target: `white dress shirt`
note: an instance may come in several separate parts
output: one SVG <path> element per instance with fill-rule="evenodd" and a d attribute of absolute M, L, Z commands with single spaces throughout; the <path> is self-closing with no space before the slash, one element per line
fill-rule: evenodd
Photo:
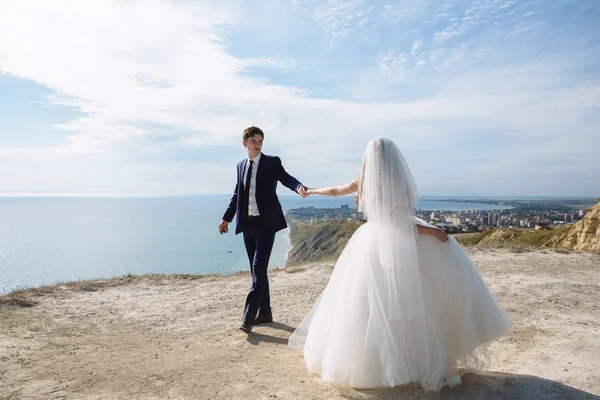
<path fill-rule="evenodd" d="M 259 211 L 257 206 L 256 197 L 256 180 L 258 167 L 262 152 L 253 159 L 250 187 L 249 197 L 248 212 L 248 216 L 260 216 Z M 248 157 L 248 162 L 246 163 L 246 167 L 244 171 L 243 182 L 244 186 L 246 182 L 248 169 L 250 165 L 250 160 Z"/>

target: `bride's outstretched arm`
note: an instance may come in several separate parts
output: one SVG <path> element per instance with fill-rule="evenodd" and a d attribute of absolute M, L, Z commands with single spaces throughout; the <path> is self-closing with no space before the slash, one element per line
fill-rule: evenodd
<path fill-rule="evenodd" d="M 316 194 L 328 196 L 341 196 L 350 194 L 358 191 L 358 185 L 356 179 L 346 184 L 340 186 L 321 188 L 311 188 L 307 190 L 307 194 L 311 195 L 312 194 Z"/>

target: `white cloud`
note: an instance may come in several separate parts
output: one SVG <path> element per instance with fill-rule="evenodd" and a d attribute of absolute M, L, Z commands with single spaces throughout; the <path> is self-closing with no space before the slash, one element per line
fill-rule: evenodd
<path fill-rule="evenodd" d="M 277 70 L 288 70 L 296 68 L 298 66 L 298 62 L 296 59 L 289 57 L 279 58 L 263 57 L 261 58 L 249 59 L 245 59 L 244 63 L 247 68 L 257 67 L 274 69 Z"/>
<path fill-rule="evenodd" d="M 368 1 L 301 2 L 296 7 L 307 9 L 324 36 L 307 48 L 323 46 L 337 56 L 351 48 L 342 46 L 343 39 L 370 32 L 378 26 L 416 19 L 422 23 L 403 43 L 382 43 L 371 52 L 371 67 L 363 80 L 347 82 L 355 98 L 371 92 L 370 101 L 363 102 L 311 97 L 312 87 L 279 83 L 268 75 L 252 75 L 255 68 L 290 74 L 300 71 L 317 76 L 324 72 L 351 77 L 355 65 L 338 63 L 333 71 L 314 70 L 315 60 L 292 48 L 288 53 L 236 55 L 231 30 L 245 23 L 235 4 L 153 1 L 109 1 L 87 2 L 59 0 L 52 2 L 19 1 L 7 2 L 0 17 L 0 71 L 45 85 L 56 93 L 47 103 L 70 106 L 82 112 L 81 116 L 57 126 L 65 132 L 64 143 L 51 147 L 0 148 L 0 192 L 124 192 L 133 193 L 230 192 L 234 172 L 234 159 L 243 156 L 239 134 L 247 125 L 258 125 L 266 131 L 266 151 L 280 153 L 288 170 L 310 185 L 329 185 L 355 178 L 365 143 L 374 136 L 384 134 L 393 137 L 405 151 L 425 194 L 479 194 L 489 181 L 502 182 L 497 191 L 510 194 L 512 173 L 529 169 L 528 175 L 557 170 L 550 166 L 555 159 L 576 161 L 570 172 L 590 179 L 587 172 L 600 166 L 595 158 L 573 156 L 599 142 L 592 129 L 600 105 L 598 80 L 583 80 L 574 85 L 563 64 L 547 55 L 537 60 L 513 60 L 497 40 L 501 33 L 479 32 L 480 26 L 492 22 L 498 12 L 509 13 L 515 4 L 481 2 L 462 8 L 460 3 L 431 10 L 431 17 L 445 20 L 429 30 L 422 27 L 427 2 L 405 2 L 377 8 Z M 170 150 L 204 151 L 208 148 L 228 154 L 190 161 L 164 159 L 159 162 L 142 161 L 139 154 L 163 154 Z M 522 25 L 514 24 L 508 34 L 520 31 Z M 557 190 L 557 185 L 547 184 L 543 190 Z M 589 144 L 583 149 L 568 142 Z M 456 21 L 441 13 L 461 16 Z M 583 59 L 571 58 L 569 62 L 584 63 Z M 312 71 L 303 63 L 310 60 Z"/>
<path fill-rule="evenodd" d="M 326 32 L 325 36 L 326 42 L 330 45 L 335 45 L 337 41 L 346 37 L 353 36 L 362 31 L 369 29 L 370 15 L 374 8 L 374 5 L 368 5 L 366 1 L 360 0 L 328 0 L 323 4 L 316 7 L 312 16 L 314 20 L 318 22 Z"/>
<path fill-rule="evenodd" d="M 394 24 L 405 22 L 421 15 L 429 5 L 429 1 L 397 0 L 383 5 L 381 11 L 381 17 L 383 21 Z"/>
<path fill-rule="evenodd" d="M 423 45 L 423 41 L 422 39 L 418 39 L 414 41 L 412 46 L 411 49 L 411 53 L 416 55 Z"/>

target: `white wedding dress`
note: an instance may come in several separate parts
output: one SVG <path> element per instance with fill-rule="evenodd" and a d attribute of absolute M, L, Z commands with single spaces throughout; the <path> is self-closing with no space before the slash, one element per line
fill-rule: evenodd
<path fill-rule="evenodd" d="M 438 392 L 445 383 L 452 386 L 460 383 L 460 372 L 467 368 L 483 368 L 486 364 L 485 344 L 506 333 L 510 326 L 509 321 L 486 286 L 476 267 L 453 237 L 445 243 L 432 236 L 415 234 L 415 225 L 432 226 L 404 211 L 400 204 L 415 205 L 416 193 L 410 172 L 397 148 L 388 138 L 376 138 L 365 154 L 360 208 L 367 216 L 367 222 L 354 233 L 337 262 L 327 286 L 308 315 L 290 337 L 289 346 L 303 348 L 308 371 L 319 374 L 324 381 L 342 383 L 357 388 L 391 387 L 408 383 L 419 383 L 424 390 Z M 400 188 L 401 197 L 394 193 Z M 386 179 L 381 181 L 382 170 Z"/>

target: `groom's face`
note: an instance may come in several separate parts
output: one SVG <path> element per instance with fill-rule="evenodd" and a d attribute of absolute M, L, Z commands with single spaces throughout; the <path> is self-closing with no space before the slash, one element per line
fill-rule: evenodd
<path fill-rule="evenodd" d="M 255 134 L 247 139 L 248 140 L 243 140 L 243 145 L 247 150 L 250 158 L 254 158 L 260 154 L 262 150 L 263 140 L 263 136 Z"/>

